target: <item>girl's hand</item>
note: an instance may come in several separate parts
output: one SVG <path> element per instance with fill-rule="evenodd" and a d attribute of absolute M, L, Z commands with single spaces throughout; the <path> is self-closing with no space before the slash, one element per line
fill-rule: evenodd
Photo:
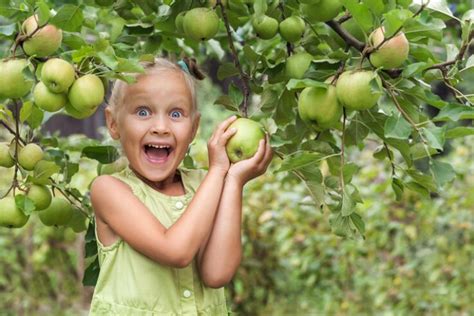
<path fill-rule="evenodd" d="M 267 133 L 265 140 L 261 140 L 257 151 L 254 156 L 248 159 L 240 161 L 232 165 L 228 170 L 227 177 L 235 180 L 242 186 L 250 180 L 255 178 L 263 174 L 266 170 L 270 163 L 272 159 L 272 149 L 271 149 L 268 135 Z"/>
<path fill-rule="evenodd" d="M 229 125 L 237 119 L 235 115 L 230 117 L 218 125 L 213 134 L 208 142 L 209 162 L 209 171 L 214 170 L 222 171 L 226 174 L 230 166 L 230 162 L 226 152 L 225 147 L 229 139 L 236 133 L 236 129 L 233 128 L 228 130 Z"/>

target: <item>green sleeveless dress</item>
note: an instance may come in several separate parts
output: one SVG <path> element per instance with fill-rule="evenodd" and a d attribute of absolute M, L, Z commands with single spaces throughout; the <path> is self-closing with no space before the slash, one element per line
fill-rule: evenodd
<path fill-rule="evenodd" d="M 201 281 L 196 266 L 195 259 L 188 267 L 180 269 L 162 265 L 148 258 L 136 251 L 121 239 L 109 246 L 102 245 L 97 237 L 99 261 L 101 271 L 95 289 L 91 304 L 90 315 L 158 315 L 162 316 L 181 315 L 228 315 L 226 305 L 224 288 L 214 289 L 206 287 Z M 180 169 L 181 176 L 185 189 L 185 195 L 179 196 L 168 196 L 153 189 L 139 179 L 130 169 L 127 168 L 114 176 L 130 186 L 133 192 L 161 222 L 168 229 L 183 213 L 205 175 L 204 171 Z"/>

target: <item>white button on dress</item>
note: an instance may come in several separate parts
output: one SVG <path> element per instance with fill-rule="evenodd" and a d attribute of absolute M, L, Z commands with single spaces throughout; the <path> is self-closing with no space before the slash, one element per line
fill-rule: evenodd
<path fill-rule="evenodd" d="M 175 207 L 179 210 L 180 210 L 184 207 L 184 203 L 180 201 L 178 201 L 177 203 L 176 201 Z"/>
<path fill-rule="evenodd" d="M 192 293 L 190 292 L 192 291 L 186 290 L 183 292 L 183 296 L 186 298 L 187 298 L 191 297 Z"/>

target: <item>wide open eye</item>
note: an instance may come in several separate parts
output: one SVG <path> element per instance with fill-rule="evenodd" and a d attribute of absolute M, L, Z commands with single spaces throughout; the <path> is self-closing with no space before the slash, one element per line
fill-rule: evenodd
<path fill-rule="evenodd" d="M 182 117 L 182 113 L 181 112 L 177 110 L 173 110 L 170 114 L 171 117 L 177 119 L 177 118 L 181 118 Z"/>
<path fill-rule="evenodd" d="M 150 115 L 150 111 L 147 109 L 142 107 L 138 109 L 137 112 L 136 112 L 139 117 L 145 117 L 149 115 Z"/>

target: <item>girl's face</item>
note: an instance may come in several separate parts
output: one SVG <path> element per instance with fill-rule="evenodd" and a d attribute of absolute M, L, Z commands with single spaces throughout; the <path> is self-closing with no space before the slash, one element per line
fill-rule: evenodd
<path fill-rule="evenodd" d="M 178 166 L 184 158 L 188 148 L 196 133 L 199 121 L 199 115 L 193 107 L 192 96 L 181 72 L 172 70 L 163 70 L 156 74 L 141 75 L 135 83 L 126 87 L 123 96 L 122 104 L 117 107 L 115 115 L 112 114 L 111 109 L 106 110 L 107 123 L 111 136 L 115 139 L 119 139 L 132 169 L 143 177 L 154 182 L 173 183 L 175 172 Z"/>

